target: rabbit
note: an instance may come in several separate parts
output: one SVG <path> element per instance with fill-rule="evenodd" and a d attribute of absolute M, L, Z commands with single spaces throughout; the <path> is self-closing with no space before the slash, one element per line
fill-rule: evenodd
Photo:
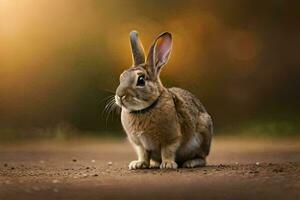
<path fill-rule="evenodd" d="M 133 63 L 132 67 L 124 71 L 120 76 L 120 83 L 116 90 L 115 99 L 116 104 L 121 108 L 121 122 L 129 140 L 136 152 L 137 156 L 137 160 L 130 162 L 129 167 L 130 170 L 149 168 L 174 169 L 181 167 L 191 168 L 205 166 L 207 157 L 210 151 L 213 132 L 213 126 L 212 119 L 198 99 L 192 94 L 186 90 L 174 87 L 170 88 L 164 87 L 160 79 L 160 72 L 169 59 L 172 46 L 172 35 L 168 32 L 163 32 L 155 39 L 150 48 L 147 57 L 145 57 L 144 49 L 136 31 L 130 31 L 130 41 L 132 53 Z"/>

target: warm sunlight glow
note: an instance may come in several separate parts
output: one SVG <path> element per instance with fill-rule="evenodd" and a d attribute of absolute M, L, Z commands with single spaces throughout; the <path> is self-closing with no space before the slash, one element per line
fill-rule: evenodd
<path fill-rule="evenodd" d="M 235 114 L 243 117 L 254 116 L 252 112 L 258 112 L 268 104 L 269 110 L 282 108 L 283 101 L 288 101 L 286 97 L 298 91 L 295 86 L 298 79 L 296 75 L 299 70 L 298 59 L 298 33 L 295 25 L 297 21 L 296 17 L 288 17 L 275 10 L 284 4 L 289 5 L 283 1 L 253 3 L 267 8 L 262 13 L 254 9 L 251 2 L 231 1 L 223 5 L 216 1 L 159 1 L 86 0 L 0 0 L 0 125 L 23 124 L 30 126 L 55 124 L 62 121 L 73 123 L 79 126 L 88 127 L 92 124 L 98 127 L 105 127 L 96 123 L 99 118 L 97 110 L 100 105 L 98 101 L 108 95 L 105 90 L 113 94 L 119 82 L 118 78 L 121 72 L 132 65 L 129 38 L 130 31 L 137 30 L 146 52 L 157 35 L 165 31 L 171 32 L 173 37 L 173 46 L 169 61 L 162 71 L 161 76 L 163 83 L 168 87 L 176 86 L 191 90 L 195 95 L 205 99 L 207 104 L 218 119 L 226 121 L 229 113 L 233 112 L 230 108 L 235 107 Z M 289 102 L 286 109 L 295 110 Z M 277 102 L 269 105 L 270 99 Z M 294 97 L 294 102 L 300 102 Z M 292 11 L 288 10 L 286 15 Z"/>

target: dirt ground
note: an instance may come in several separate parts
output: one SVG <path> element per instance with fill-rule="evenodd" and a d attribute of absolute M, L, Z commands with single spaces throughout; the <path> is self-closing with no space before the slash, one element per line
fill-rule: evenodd
<path fill-rule="evenodd" d="M 95 139 L 79 139 L 66 142 L 54 141 L 25 142 L 17 144 L 0 144 L 0 200 L 24 199 L 30 199 L 118 199 L 265 199 L 300 199 L 300 139 L 266 139 L 232 138 L 218 137 L 213 142 L 211 155 L 208 160 L 208 166 L 196 169 L 160 170 L 149 170 L 128 171 L 127 166 L 130 160 L 135 159 L 135 155 L 129 143 L 125 141 L 114 141 Z"/>

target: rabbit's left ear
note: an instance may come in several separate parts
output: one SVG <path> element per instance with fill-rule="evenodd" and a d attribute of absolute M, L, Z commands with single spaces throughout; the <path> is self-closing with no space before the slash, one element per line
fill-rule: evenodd
<path fill-rule="evenodd" d="M 133 65 L 133 67 L 142 64 L 146 63 L 145 62 L 145 55 L 143 46 L 141 42 L 138 37 L 138 32 L 136 31 L 131 31 L 130 34 L 130 41 L 132 53 Z"/>
<path fill-rule="evenodd" d="M 158 75 L 162 66 L 166 64 L 167 63 L 170 56 L 172 45 L 172 37 L 171 33 L 167 32 L 163 32 L 165 33 L 160 34 L 154 42 L 150 48 L 147 59 L 147 63 L 155 75 Z"/>

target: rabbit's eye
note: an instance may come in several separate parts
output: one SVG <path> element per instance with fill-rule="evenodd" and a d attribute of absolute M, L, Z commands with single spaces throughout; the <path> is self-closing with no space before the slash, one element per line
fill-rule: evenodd
<path fill-rule="evenodd" d="M 145 84 L 145 76 L 144 75 L 140 75 L 137 80 L 137 86 L 144 86 Z"/>

